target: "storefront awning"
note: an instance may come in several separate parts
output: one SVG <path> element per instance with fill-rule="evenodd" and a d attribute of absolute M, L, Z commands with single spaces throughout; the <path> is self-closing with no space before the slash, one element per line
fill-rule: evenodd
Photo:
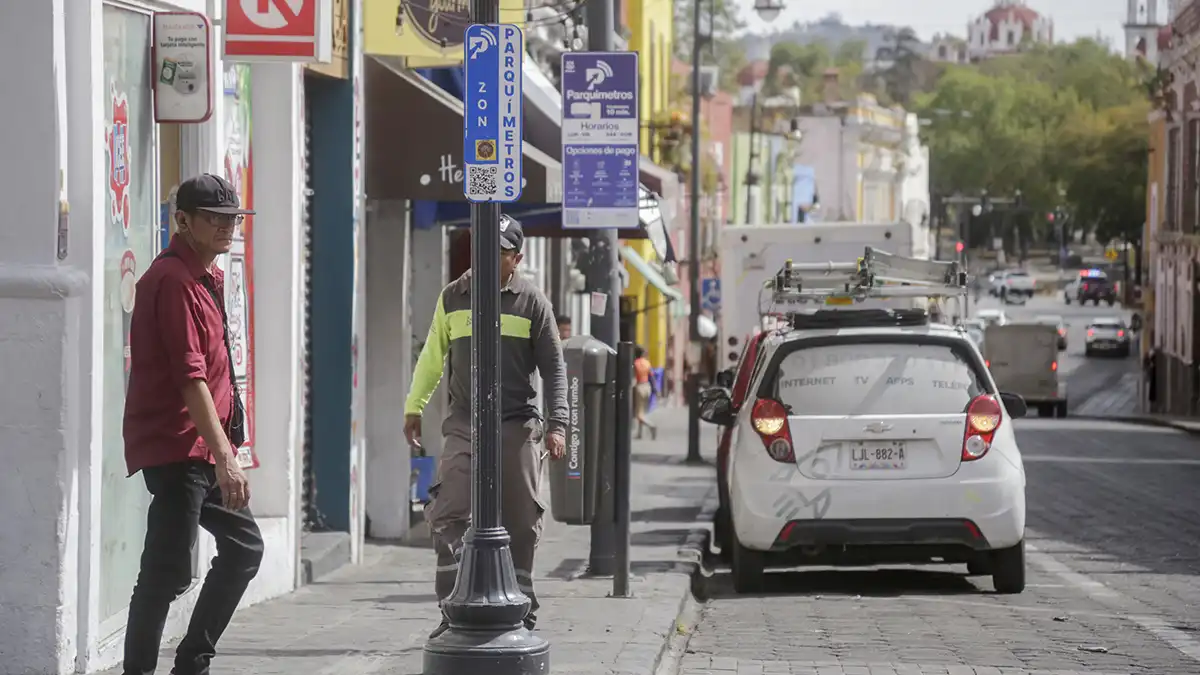
<path fill-rule="evenodd" d="M 666 300 L 682 304 L 683 297 L 681 293 L 670 285 L 655 265 L 646 260 L 635 250 L 628 246 L 621 246 L 619 250 L 621 258 L 635 269 L 646 281 L 663 295 Z"/>
<path fill-rule="evenodd" d="M 369 199 L 423 200 L 466 203 L 462 187 L 463 165 L 463 105 L 461 101 L 420 75 L 395 64 L 387 57 L 367 57 L 364 64 L 366 88 L 365 135 L 367 139 L 365 188 Z M 562 194 L 561 165 L 526 142 L 523 146 L 523 176 L 526 184 L 519 202 L 545 205 L 561 203 Z"/>

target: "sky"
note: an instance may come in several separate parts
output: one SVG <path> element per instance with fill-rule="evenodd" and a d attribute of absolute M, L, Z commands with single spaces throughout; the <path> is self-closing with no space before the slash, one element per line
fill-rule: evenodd
<path fill-rule="evenodd" d="M 983 13 L 994 4 L 992 0 L 782 0 L 784 11 L 770 25 L 761 21 L 753 11 L 754 0 L 737 0 L 743 9 L 742 16 L 748 28 L 757 32 L 785 28 L 798 21 L 802 23 L 817 20 L 835 12 L 841 14 L 843 22 L 850 25 L 870 23 L 911 26 L 925 41 L 937 33 L 949 33 L 965 38 L 967 21 Z M 1125 0 L 1027 0 L 1027 5 L 1054 20 L 1056 41 L 1072 41 L 1079 37 L 1095 37 L 1098 32 L 1118 48 L 1124 48 L 1123 26 L 1127 9 Z M 1165 2 L 1159 14 L 1165 14 Z"/>

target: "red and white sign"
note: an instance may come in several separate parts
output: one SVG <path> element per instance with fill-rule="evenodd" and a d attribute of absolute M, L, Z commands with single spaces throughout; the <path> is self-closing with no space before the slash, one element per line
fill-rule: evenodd
<path fill-rule="evenodd" d="M 224 26 L 224 56 L 230 60 L 253 61 L 330 62 L 332 46 L 332 0 L 226 0 Z"/>

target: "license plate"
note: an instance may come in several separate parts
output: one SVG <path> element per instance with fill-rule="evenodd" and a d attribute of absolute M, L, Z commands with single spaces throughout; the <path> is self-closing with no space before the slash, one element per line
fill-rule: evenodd
<path fill-rule="evenodd" d="M 902 470 L 906 468 L 907 456 L 907 448 L 903 441 L 891 442 L 858 443 L 851 446 L 850 465 L 851 470 L 886 470 L 895 469 Z"/>

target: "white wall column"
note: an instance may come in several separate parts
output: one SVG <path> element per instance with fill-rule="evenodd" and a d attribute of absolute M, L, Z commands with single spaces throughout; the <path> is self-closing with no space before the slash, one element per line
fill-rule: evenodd
<path fill-rule="evenodd" d="M 246 602 L 254 602 L 295 589 L 299 556 L 299 496 L 302 469 L 300 457 L 301 385 L 303 287 L 302 280 L 302 202 L 304 197 L 302 105 L 303 95 L 299 67 L 289 64 L 256 64 L 251 67 L 251 92 L 254 198 L 253 255 L 254 277 L 253 310 L 254 314 L 255 450 L 262 466 L 248 473 L 254 490 L 254 510 L 267 541 L 283 543 L 268 547 L 263 567 L 247 594 Z"/>
<path fill-rule="evenodd" d="M 0 660 L 4 672 L 64 673 L 73 670 L 78 631 L 79 475 L 81 428 L 86 422 L 86 385 L 80 382 L 80 362 L 87 359 L 84 317 L 88 279 L 90 237 L 83 235 L 79 257 L 59 262 L 56 252 L 60 199 L 67 198 L 66 171 L 71 121 L 68 110 L 66 22 L 62 0 L 11 0 L 0 6 L 0 58 L 21 66 L 0 71 L 0 85 L 8 101 L 19 102 L 20 123 L 0 124 L 0 198 L 8 205 L 0 221 L 0 369 L 7 382 L 0 400 L 0 449 L 7 469 L 0 476 L 0 510 L 19 515 L 0 523 Z M 81 202 L 75 228 L 90 228 L 89 205 Z M 72 7 L 72 12 L 88 13 L 88 8 Z"/>
<path fill-rule="evenodd" d="M 366 372 L 370 374 L 366 381 L 366 511 L 370 526 L 367 535 L 373 538 L 396 539 L 404 537 L 409 530 L 411 465 L 405 439 L 403 410 L 412 372 L 412 332 L 409 318 L 410 236 L 407 201 L 369 201 L 366 229 Z"/>
<path fill-rule="evenodd" d="M 414 341 L 411 359 L 414 364 L 417 357 L 426 340 L 441 289 L 449 282 L 447 256 L 448 238 L 444 227 L 436 226 L 428 229 L 413 229 L 410 240 L 412 269 L 411 281 L 414 292 L 411 296 L 411 331 Z M 428 403 L 423 416 L 423 444 L 429 456 L 438 457 L 442 448 L 441 425 L 448 402 L 446 378 L 444 377 Z"/>

